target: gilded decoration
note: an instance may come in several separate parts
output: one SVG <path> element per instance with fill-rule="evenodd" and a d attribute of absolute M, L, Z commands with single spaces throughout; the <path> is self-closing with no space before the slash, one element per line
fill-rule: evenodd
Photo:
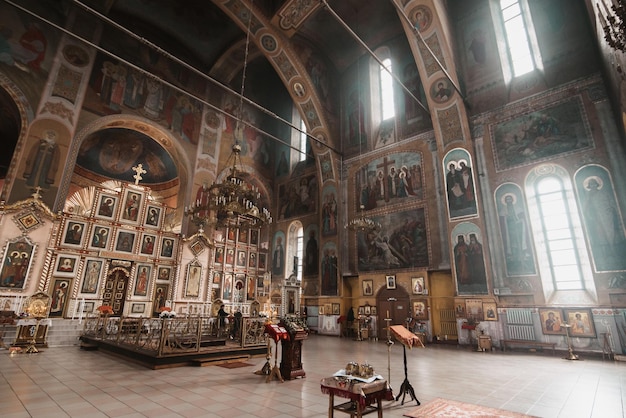
<path fill-rule="evenodd" d="M 462 141 L 464 137 L 461 124 L 460 117 L 456 103 L 449 108 L 441 110 L 437 110 L 437 118 L 439 122 L 444 147 L 455 141 Z"/>
<path fill-rule="evenodd" d="M 429 51 L 422 41 L 417 43 L 428 77 L 432 76 L 436 72 L 440 70 L 440 66 L 439 65 L 433 56 L 433 54 L 445 69 L 446 65 L 436 33 L 431 36 L 423 40 L 431 51 Z"/>
<path fill-rule="evenodd" d="M 70 69 L 64 65 L 61 65 L 52 91 L 52 96 L 60 97 L 65 99 L 74 104 L 76 99 L 82 78 L 82 73 Z"/>
<path fill-rule="evenodd" d="M 284 30 L 297 29 L 306 19 L 311 14 L 322 5 L 322 2 L 310 0 L 292 0 L 286 4 L 279 10 L 278 15 L 280 17 L 279 26 Z"/>
<path fill-rule="evenodd" d="M 65 106 L 64 104 L 59 102 L 55 103 L 51 102 L 46 102 L 43 107 L 42 112 L 47 112 L 51 114 L 67 120 L 73 125 L 74 124 L 73 119 L 73 111 Z"/>

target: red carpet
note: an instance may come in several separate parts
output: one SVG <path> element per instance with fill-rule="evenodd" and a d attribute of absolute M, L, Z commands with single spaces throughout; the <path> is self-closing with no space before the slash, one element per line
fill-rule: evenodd
<path fill-rule="evenodd" d="M 451 418 L 519 418 L 532 418 L 532 416 L 513 412 L 466 403 L 438 398 L 422 405 L 411 411 L 404 414 L 405 417 L 418 418 L 444 417 Z"/>

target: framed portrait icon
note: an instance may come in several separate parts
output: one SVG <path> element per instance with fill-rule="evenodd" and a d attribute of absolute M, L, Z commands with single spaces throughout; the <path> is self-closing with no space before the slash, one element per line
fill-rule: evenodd
<path fill-rule="evenodd" d="M 372 296 L 373 294 L 373 280 L 363 280 L 362 285 L 363 292 L 363 296 Z"/>
<path fill-rule="evenodd" d="M 58 254 L 54 269 L 54 275 L 61 277 L 74 277 L 77 270 L 80 256 L 76 255 Z"/>
<path fill-rule="evenodd" d="M 117 196 L 101 193 L 98 198 L 97 204 L 95 210 L 95 217 L 109 220 L 114 219 L 117 209 L 119 200 Z"/>
<path fill-rule="evenodd" d="M 150 255 L 154 254 L 157 242 L 157 236 L 150 234 L 144 234 L 142 236 L 140 250 L 140 254 Z"/>
<path fill-rule="evenodd" d="M 143 198 L 143 194 L 141 192 L 132 190 L 126 190 L 126 191 L 121 209 L 120 221 L 128 223 L 136 224 L 139 222 L 139 218 L 141 211 Z"/>
<path fill-rule="evenodd" d="M 148 264 L 138 264 L 137 269 L 135 277 L 134 296 L 146 296 L 148 292 L 148 288 L 150 283 L 150 279 L 152 270 L 152 266 Z"/>
<path fill-rule="evenodd" d="M 97 293 L 98 288 L 103 267 L 103 259 L 88 258 L 85 263 L 82 276 L 81 293 L 86 294 L 93 294 Z"/>
<path fill-rule="evenodd" d="M 543 308 L 539 309 L 539 314 L 541 323 L 542 331 L 544 335 L 566 335 L 566 329 L 563 325 L 564 321 L 563 313 L 562 309 Z"/>
<path fill-rule="evenodd" d="M 77 247 L 81 247 L 85 234 L 86 226 L 86 222 L 81 222 L 70 220 L 68 220 L 65 225 L 62 242 L 63 246 Z"/>
<path fill-rule="evenodd" d="M 172 273 L 172 266 L 160 265 L 162 266 L 158 266 L 157 273 L 157 280 L 164 281 L 169 281 L 171 277 Z"/>
<path fill-rule="evenodd" d="M 30 272 L 35 246 L 25 235 L 16 239 L 9 241 L 4 248 L 4 253 L 1 266 L 0 275 L 0 289 L 23 289 Z"/>
<path fill-rule="evenodd" d="M 98 225 L 92 228 L 88 246 L 91 249 L 102 250 L 107 248 L 109 243 L 111 227 L 101 226 Z"/>
<path fill-rule="evenodd" d="M 198 261 L 190 263 L 187 268 L 187 275 L 185 287 L 185 297 L 199 297 L 200 293 L 200 286 L 202 271 L 202 266 Z"/>
<path fill-rule="evenodd" d="M 134 249 L 137 233 L 133 231 L 118 230 L 115 245 L 115 251 L 121 252 L 132 253 Z"/>
<path fill-rule="evenodd" d="M 564 315 L 567 319 L 567 323 L 569 327 L 569 333 L 570 337 L 581 337 L 596 338 L 596 332 L 593 320 L 591 309 L 564 309 Z"/>
<path fill-rule="evenodd" d="M 162 237 L 161 242 L 160 253 L 160 257 L 163 258 L 173 258 L 174 254 L 175 249 L 174 251 L 175 244 L 176 242 L 174 238 L 166 237 Z"/>
<path fill-rule="evenodd" d="M 145 226 L 150 227 L 159 228 L 161 220 L 162 208 L 154 205 L 148 204 L 146 210 L 144 224 Z"/>
<path fill-rule="evenodd" d="M 424 294 L 425 287 L 424 284 L 424 277 L 414 277 L 412 278 L 411 279 L 411 284 L 412 294 L 419 295 Z"/>
<path fill-rule="evenodd" d="M 51 289 L 50 306 L 49 317 L 63 317 L 65 312 L 66 307 L 69 299 L 71 286 L 71 279 L 64 279 L 58 278 L 53 281 Z"/>
<path fill-rule="evenodd" d="M 396 276 L 394 275 L 387 275 L 386 278 L 386 288 L 389 289 L 396 289 Z"/>
<path fill-rule="evenodd" d="M 413 301 L 413 315 L 415 319 L 420 320 L 429 320 L 428 307 L 428 299 L 417 299 Z"/>
<path fill-rule="evenodd" d="M 495 302 L 483 302 L 483 320 L 486 321 L 498 321 L 497 306 Z"/>

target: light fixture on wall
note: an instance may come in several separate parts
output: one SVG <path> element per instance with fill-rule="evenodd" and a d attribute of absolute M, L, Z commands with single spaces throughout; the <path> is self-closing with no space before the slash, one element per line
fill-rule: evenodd
<path fill-rule="evenodd" d="M 597 5 L 599 18 L 604 32 L 604 37 L 610 47 L 626 53 L 626 6 L 624 0 L 611 0 L 612 3 L 610 9 L 606 5 L 605 0 L 600 0 Z"/>
<path fill-rule="evenodd" d="M 203 185 L 198 192 L 195 201 L 185 208 L 185 215 L 189 216 L 191 221 L 198 226 L 200 233 L 208 226 L 238 228 L 248 227 L 259 228 L 273 221 L 269 209 L 260 206 L 260 193 L 258 188 L 245 179 L 245 173 L 242 167 L 241 158 L 241 143 L 244 139 L 243 134 L 244 124 L 242 120 L 243 110 L 243 102 L 250 37 L 250 25 L 252 18 L 252 12 L 248 10 L 248 18 L 244 59 L 238 110 L 238 114 L 232 116 L 236 119 L 236 125 L 234 131 L 234 142 L 230 156 L 226 162 L 226 167 L 230 166 L 230 173 L 220 182 L 215 182 L 211 186 Z"/>
<path fill-rule="evenodd" d="M 381 224 L 368 217 L 364 216 L 363 212 L 364 210 L 364 206 L 360 205 L 359 215 L 354 218 L 350 219 L 346 226 L 349 230 L 364 232 L 377 232 L 382 228 Z"/>

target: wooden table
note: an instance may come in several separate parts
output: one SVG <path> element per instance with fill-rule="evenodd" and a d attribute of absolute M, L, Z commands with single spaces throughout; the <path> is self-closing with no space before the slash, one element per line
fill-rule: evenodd
<path fill-rule="evenodd" d="M 380 379 L 367 383 L 345 378 L 329 377 L 321 380 L 321 391 L 329 395 L 329 401 L 328 418 L 334 417 L 334 411 L 342 412 L 350 415 L 351 418 L 355 417 L 359 418 L 370 413 L 377 412 L 379 418 L 383 418 L 382 400 L 393 400 L 393 393 L 386 380 Z M 335 396 L 349 399 L 349 401 L 335 406 L 334 401 Z"/>

